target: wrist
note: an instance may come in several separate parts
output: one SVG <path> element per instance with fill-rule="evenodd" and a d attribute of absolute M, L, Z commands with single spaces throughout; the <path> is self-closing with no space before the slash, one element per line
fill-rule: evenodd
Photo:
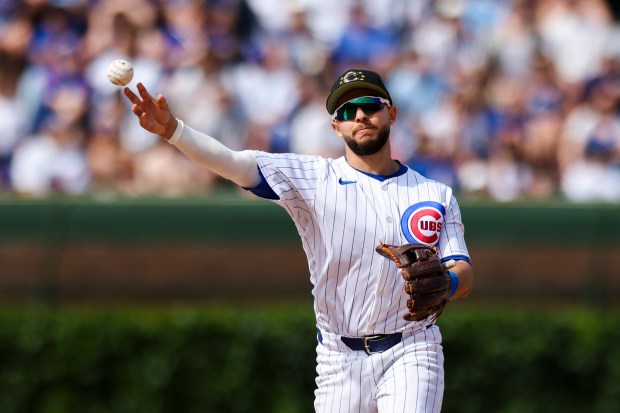
<path fill-rule="evenodd" d="M 185 126 L 182 120 L 178 119 L 175 119 L 176 123 L 176 126 L 170 136 L 167 140 L 171 145 L 175 145 L 179 140 L 180 139 L 183 132 Z"/>
<path fill-rule="evenodd" d="M 175 117 L 171 117 L 171 119 L 166 123 L 164 133 L 159 136 L 163 137 L 165 139 L 170 141 L 174 135 L 178 128 L 180 123 L 179 122 Z"/>
<path fill-rule="evenodd" d="M 455 272 L 451 271 L 448 271 L 451 281 L 451 290 L 449 295 L 448 298 L 452 298 L 456 292 L 458 288 L 459 284 L 459 280 L 458 276 Z"/>

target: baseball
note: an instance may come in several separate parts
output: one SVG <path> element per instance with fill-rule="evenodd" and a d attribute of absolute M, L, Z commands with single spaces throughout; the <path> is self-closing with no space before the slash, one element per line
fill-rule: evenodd
<path fill-rule="evenodd" d="M 113 61 L 108 67 L 107 76 L 110 81 L 114 84 L 120 86 L 125 86 L 132 80 L 133 76 L 133 69 L 132 64 L 126 61 L 118 59 Z"/>

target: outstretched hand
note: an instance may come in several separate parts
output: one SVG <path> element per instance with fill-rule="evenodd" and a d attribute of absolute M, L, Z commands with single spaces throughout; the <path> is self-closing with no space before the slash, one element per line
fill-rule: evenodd
<path fill-rule="evenodd" d="M 139 97 L 132 91 L 128 87 L 124 88 L 124 95 L 133 103 L 132 112 L 138 117 L 141 127 L 148 131 L 161 136 L 166 139 L 171 138 L 177 126 L 177 120 L 172 114 L 167 104 L 166 100 L 162 95 L 158 95 L 156 99 L 150 94 L 142 83 L 138 83 L 137 87 L 140 97 Z"/>

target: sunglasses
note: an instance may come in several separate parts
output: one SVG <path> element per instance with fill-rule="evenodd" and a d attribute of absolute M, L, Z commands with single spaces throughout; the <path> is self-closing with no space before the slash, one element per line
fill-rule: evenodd
<path fill-rule="evenodd" d="M 346 102 L 337 108 L 332 117 L 333 120 L 346 121 L 355 119 L 358 107 L 366 114 L 369 115 L 382 110 L 384 106 L 390 106 L 389 100 L 383 98 L 370 96 L 364 96 L 362 97 L 356 98 Z"/>

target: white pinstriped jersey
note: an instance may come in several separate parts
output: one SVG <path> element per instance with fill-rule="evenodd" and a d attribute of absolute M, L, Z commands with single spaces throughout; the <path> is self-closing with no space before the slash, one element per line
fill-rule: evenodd
<path fill-rule="evenodd" d="M 264 180 L 279 198 L 276 202 L 285 208 L 293 220 L 300 235 L 308 261 L 318 327 L 322 331 L 353 337 L 392 333 L 406 330 L 410 323 L 402 318 L 407 308 L 402 278 L 394 264 L 375 252 L 375 247 L 382 241 L 389 244 L 399 245 L 411 242 L 420 242 L 437 246 L 443 260 L 454 259 L 469 260 L 459 206 L 448 186 L 426 178 L 404 165 L 392 177 L 381 177 L 367 174 L 350 167 L 344 157 L 333 160 L 310 155 L 276 154 L 253 151 Z"/>

